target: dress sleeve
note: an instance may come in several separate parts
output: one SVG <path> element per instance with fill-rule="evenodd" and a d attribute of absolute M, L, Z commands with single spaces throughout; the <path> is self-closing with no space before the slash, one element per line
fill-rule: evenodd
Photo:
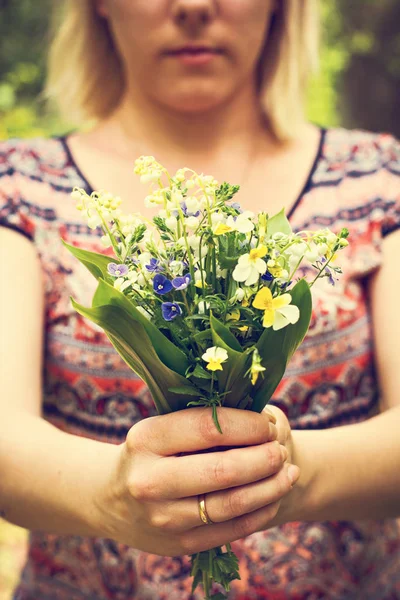
<path fill-rule="evenodd" d="M 382 237 L 386 236 L 400 228 L 400 142 L 396 139 L 390 136 L 383 136 L 383 173 L 382 208 L 383 212 L 382 221 Z"/>
<path fill-rule="evenodd" d="M 18 174 L 14 166 L 18 153 L 17 145 L 12 140 L 0 142 L 0 226 L 12 229 L 20 233 L 33 242 L 35 229 L 34 224 L 22 202 L 18 189 Z"/>

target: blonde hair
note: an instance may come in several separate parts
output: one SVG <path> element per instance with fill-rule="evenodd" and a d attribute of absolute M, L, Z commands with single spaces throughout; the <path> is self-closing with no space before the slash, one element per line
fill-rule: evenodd
<path fill-rule="evenodd" d="M 125 86 L 122 62 L 118 54 L 106 19 L 97 14 L 94 0 L 64 0 L 63 11 L 57 10 L 55 16 L 55 32 L 50 48 L 48 63 L 48 75 L 45 94 L 48 99 L 55 101 L 62 115 L 67 121 L 82 124 L 90 120 L 101 120 L 110 115 L 120 102 Z M 319 40 L 318 11 L 315 0 L 278 0 L 277 9 L 272 18 L 258 65 L 258 87 L 261 107 L 271 131 L 277 140 L 284 141 L 293 138 L 300 125 L 304 123 L 304 97 L 309 75 L 317 69 Z"/>

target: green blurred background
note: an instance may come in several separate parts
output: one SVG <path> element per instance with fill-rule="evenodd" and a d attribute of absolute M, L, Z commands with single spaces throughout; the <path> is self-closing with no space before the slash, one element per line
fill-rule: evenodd
<path fill-rule="evenodd" d="M 397 117 L 400 95 L 400 0 L 319 0 L 323 26 L 320 72 L 309 88 L 307 112 L 310 119 L 319 124 L 329 126 L 359 127 L 376 131 L 388 131 L 400 137 L 400 121 Z M 49 34 L 49 17 L 52 0 L 0 0 L 0 138 L 56 134 L 64 132 L 69 126 L 48 112 L 40 95 L 45 76 L 46 44 Z"/>
<path fill-rule="evenodd" d="M 321 69 L 308 89 L 307 114 L 312 121 L 321 125 L 353 127 L 390 132 L 400 138 L 400 120 L 398 116 L 400 98 L 400 0 L 320 0 L 322 26 Z M 0 0 L 0 138 L 61 134 L 70 127 L 47 110 L 41 96 L 45 75 L 46 50 L 49 37 L 49 19 L 51 4 L 56 0 Z M 8 600 L 23 560 L 26 536 L 25 531 L 0 521 L 0 600 Z"/>

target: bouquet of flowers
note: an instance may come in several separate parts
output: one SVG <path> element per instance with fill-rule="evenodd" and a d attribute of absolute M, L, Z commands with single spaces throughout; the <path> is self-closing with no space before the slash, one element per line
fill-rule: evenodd
<path fill-rule="evenodd" d="M 312 306 L 310 288 L 318 278 L 327 277 L 332 284 L 341 267 L 333 266 L 337 252 L 348 244 L 346 228 L 336 234 L 327 229 L 293 233 L 283 210 L 274 216 L 242 210 L 232 199 L 240 187 L 225 182 L 220 184 L 212 177 L 182 167 L 173 177 L 153 156 L 141 156 L 135 163 L 135 172 L 150 189 L 144 201 L 145 207 L 158 207 L 158 214 L 150 221 L 139 214 L 123 214 L 120 208 L 121 199 L 103 191 L 87 194 L 83 189 L 75 188 L 72 195 L 91 228 L 102 227 L 104 246 L 113 250 L 114 256 L 96 253 L 65 244 L 70 251 L 86 266 L 98 282 L 91 307 L 84 307 L 72 300 L 75 309 L 102 328 L 121 357 L 147 383 L 159 415 L 193 406 L 210 406 L 216 427 L 221 431 L 216 407 L 225 406 L 262 412 L 284 374 L 287 364 L 308 330 Z M 229 591 L 231 580 L 239 578 L 238 560 L 227 543 L 225 552 L 219 547 L 192 556 L 193 592 L 201 581 L 208 600 L 213 580 Z M 311 281 L 298 275 L 306 263 L 313 274 Z M 225 597 L 221 593 L 211 596 L 216 600 Z"/>

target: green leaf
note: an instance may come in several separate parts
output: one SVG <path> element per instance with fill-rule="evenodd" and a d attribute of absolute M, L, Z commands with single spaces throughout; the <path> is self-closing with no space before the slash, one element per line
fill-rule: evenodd
<path fill-rule="evenodd" d="M 221 393 L 229 391 L 224 400 L 224 406 L 236 407 L 249 392 L 251 384 L 250 379 L 244 376 L 251 363 L 251 356 L 252 349 L 243 350 L 238 341 L 229 329 L 211 314 L 210 321 L 213 342 L 216 346 L 224 348 L 228 354 L 228 360 L 222 366 L 222 371 L 217 371 L 219 390 Z"/>
<path fill-rule="evenodd" d="M 111 279 L 107 269 L 108 263 L 115 262 L 119 263 L 120 261 L 114 257 L 109 257 L 102 254 L 89 251 L 71 245 L 62 240 L 63 245 L 92 273 L 96 279 L 104 278 L 106 280 L 110 281 Z"/>
<path fill-rule="evenodd" d="M 294 324 L 290 324 L 281 330 L 275 331 L 271 328 L 265 329 L 256 345 L 261 358 L 261 363 L 267 370 L 263 372 L 264 378 L 260 378 L 250 394 L 254 400 L 250 410 L 260 412 L 269 401 L 283 376 L 287 365 L 293 354 L 302 341 L 307 332 L 311 317 L 312 303 L 310 290 L 306 280 L 300 280 L 290 292 L 292 299 L 291 305 L 298 306 L 300 313 L 299 320 Z"/>
<path fill-rule="evenodd" d="M 168 388 L 168 391 L 172 392 L 179 395 L 186 395 L 199 397 L 199 396 L 201 392 L 195 388 L 190 386 L 181 386 L 177 387 L 172 387 Z"/>
<path fill-rule="evenodd" d="M 207 329 L 196 333 L 193 337 L 193 338 L 196 342 L 200 344 L 208 340 L 212 341 L 212 334 L 211 329 Z"/>
<path fill-rule="evenodd" d="M 293 289 L 289 291 L 292 297 L 292 301 L 291 303 L 299 308 L 300 314 L 299 320 L 294 325 L 290 325 L 283 330 L 285 333 L 285 337 L 283 345 L 283 351 L 287 356 L 289 361 L 297 348 L 303 340 L 308 330 L 312 313 L 312 298 L 310 289 L 308 284 L 303 278 L 295 285 Z"/>
<path fill-rule="evenodd" d="M 222 323 L 211 314 L 210 315 L 210 325 L 214 340 L 214 334 L 218 335 L 221 340 L 223 340 L 224 344 L 230 348 L 238 352 L 243 352 L 242 347 L 237 339 L 227 326 Z"/>
<path fill-rule="evenodd" d="M 195 377 L 203 379 L 211 379 L 211 374 L 210 372 L 206 370 L 198 364 L 196 364 L 195 368 L 191 374 L 190 375 L 191 377 Z"/>
<path fill-rule="evenodd" d="M 261 412 L 270 400 L 281 380 L 285 372 L 287 363 L 287 359 L 285 355 L 281 353 L 275 353 L 273 347 L 271 353 L 262 361 L 262 365 L 266 367 L 266 371 L 262 372 L 263 377 L 260 375 L 256 384 L 250 392 L 253 402 L 250 407 L 250 410 L 257 412 Z"/>
<path fill-rule="evenodd" d="M 233 269 L 236 265 L 240 256 L 241 255 L 234 255 L 230 254 L 229 241 L 229 234 L 227 235 L 222 235 L 218 236 L 218 246 L 219 244 L 218 260 L 219 264 L 222 269 Z"/>
<path fill-rule="evenodd" d="M 187 379 L 169 368 L 160 360 L 146 331 L 142 324 L 136 320 L 121 307 L 112 304 L 88 308 L 83 307 L 71 299 L 73 306 L 77 312 L 103 328 L 115 348 L 128 366 L 142 378 L 148 386 L 159 414 L 163 414 L 186 408 L 186 403 L 180 395 L 168 392 L 168 388 L 173 387 L 187 386 Z"/>
<path fill-rule="evenodd" d="M 285 215 L 284 208 L 282 210 L 267 220 L 267 234 L 269 238 L 274 234 L 279 232 L 288 235 L 292 234 L 292 230 L 289 222 Z"/>
<path fill-rule="evenodd" d="M 117 306 L 124 310 L 136 321 L 142 325 L 150 339 L 155 351 L 162 362 L 171 369 L 184 376 L 189 365 L 189 361 L 185 353 L 176 346 L 150 321 L 142 314 L 126 296 L 111 285 L 101 279 L 99 283 L 93 299 L 92 306 L 113 305 Z"/>

